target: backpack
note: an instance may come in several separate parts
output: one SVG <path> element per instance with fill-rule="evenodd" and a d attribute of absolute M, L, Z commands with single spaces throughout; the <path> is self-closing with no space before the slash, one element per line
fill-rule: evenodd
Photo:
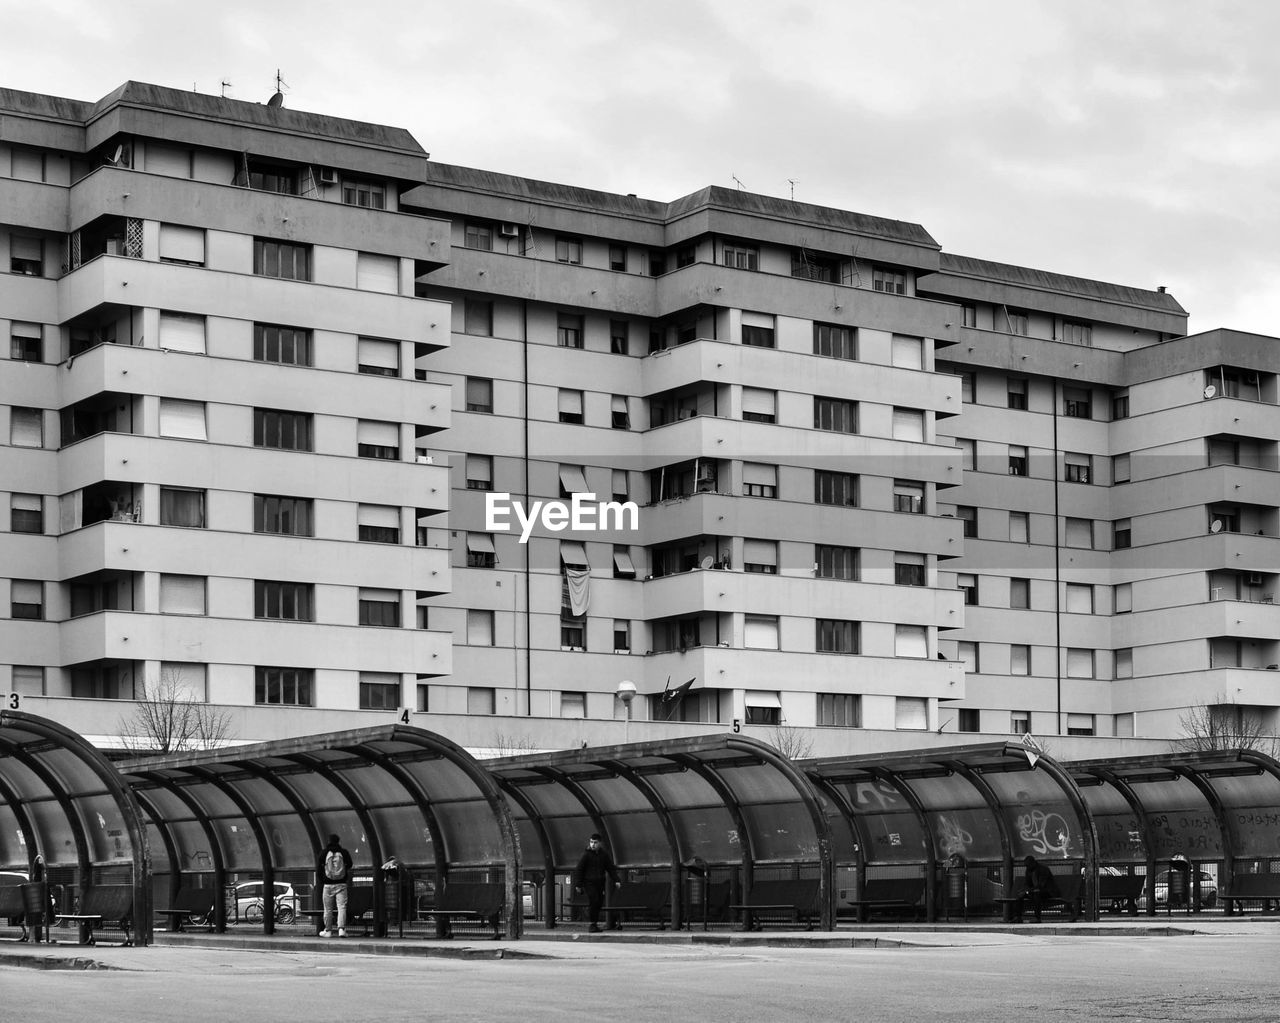
<path fill-rule="evenodd" d="M 331 849 L 326 853 L 324 861 L 324 873 L 326 878 L 331 881 L 341 881 L 345 874 L 345 865 L 341 850 Z"/>

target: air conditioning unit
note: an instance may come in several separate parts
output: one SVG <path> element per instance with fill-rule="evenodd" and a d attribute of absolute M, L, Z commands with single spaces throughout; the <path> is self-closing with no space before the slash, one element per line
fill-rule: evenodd
<path fill-rule="evenodd" d="M 514 238 L 519 236 L 520 230 L 518 224 L 508 223 L 504 223 L 500 225 L 499 232 L 500 236 Z"/>
<path fill-rule="evenodd" d="M 1261 586 L 1264 580 L 1262 573 L 1248 573 L 1246 577 L 1246 584 L 1252 586 Z"/>
<path fill-rule="evenodd" d="M 322 185 L 338 185 L 339 177 L 337 170 L 331 167 L 321 167 L 319 170 L 319 180 Z"/>
<path fill-rule="evenodd" d="M 432 455 L 424 454 L 418 454 L 416 457 L 417 464 L 434 465 L 434 458 Z"/>

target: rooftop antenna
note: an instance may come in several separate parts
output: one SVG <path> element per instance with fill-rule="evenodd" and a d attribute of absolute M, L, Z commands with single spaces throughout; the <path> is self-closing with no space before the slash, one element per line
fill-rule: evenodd
<path fill-rule="evenodd" d="M 731 173 L 731 177 L 737 185 L 739 190 L 745 190 L 745 186 L 741 180 L 734 174 Z"/>
<path fill-rule="evenodd" d="M 287 83 L 283 79 L 281 75 L 280 69 L 277 69 L 276 78 L 276 91 L 267 104 L 270 107 L 282 107 L 284 99 L 283 89 L 287 87 Z"/>
<path fill-rule="evenodd" d="M 226 99 L 226 90 L 233 85 L 229 80 L 223 79 L 220 84 L 221 84 L 221 92 L 222 98 Z"/>
<path fill-rule="evenodd" d="M 793 202 L 795 198 L 795 186 L 797 183 L 797 179 L 787 179 L 790 185 L 790 198 Z"/>

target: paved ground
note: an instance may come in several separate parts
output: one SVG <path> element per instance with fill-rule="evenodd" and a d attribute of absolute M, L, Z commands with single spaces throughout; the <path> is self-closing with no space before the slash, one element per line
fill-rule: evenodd
<path fill-rule="evenodd" d="M 1074 925 L 1014 928 L 991 926 L 794 933 L 688 935 L 630 932 L 590 938 L 574 931 L 517 943 L 388 941 L 161 934 L 149 948 L 0 943 L 0 1019 L 32 1023 L 84 1017 L 112 1021 L 234 1020 L 243 1023 L 331 1020 L 562 1021 L 815 1021 L 865 1019 L 886 1023 L 937 1019 L 965 1023 L 1012 1020 L 1207 1021 L 1218 1023 L 1273 1023 L 1280 1018 L 1280 921 Z"/>

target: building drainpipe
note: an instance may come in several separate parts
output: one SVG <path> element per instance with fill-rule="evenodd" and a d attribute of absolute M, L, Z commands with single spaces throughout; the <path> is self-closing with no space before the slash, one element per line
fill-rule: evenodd
<path fill-rule="evenodd" d="M 522 302 L 523 410 L 523 482 L 524 500 L 527 508 L 530 500 L 530 469 L 529 380 L 528 299 Z M 525 626 L 525 678 L 526 716 L 532 717 L 531 642 L 531 571 L 530 546 L 523 543 L 524 553 Z M 513 630 L 517 616 L 513 615 Z M 516 638 L 513 634 L 513 647 L 516 643 Z"/>
<path fill-rule="evenodd" d="M 1052 397 L 1053 474 L 1054 516 L 1054 560 L 1055 662 L 1057 735 L 1063 735 L 1062 696 L 1063 677 L 1062 672 L 1062 619 L 1061 596 L 1061 549 L 1060 530 L 1066 530 L 1060 514 L 1060 480 L 1057 473 L 1059 450 L 1058 427 L 1058 405 L 1062 381 L 1055 380 Z"/>

